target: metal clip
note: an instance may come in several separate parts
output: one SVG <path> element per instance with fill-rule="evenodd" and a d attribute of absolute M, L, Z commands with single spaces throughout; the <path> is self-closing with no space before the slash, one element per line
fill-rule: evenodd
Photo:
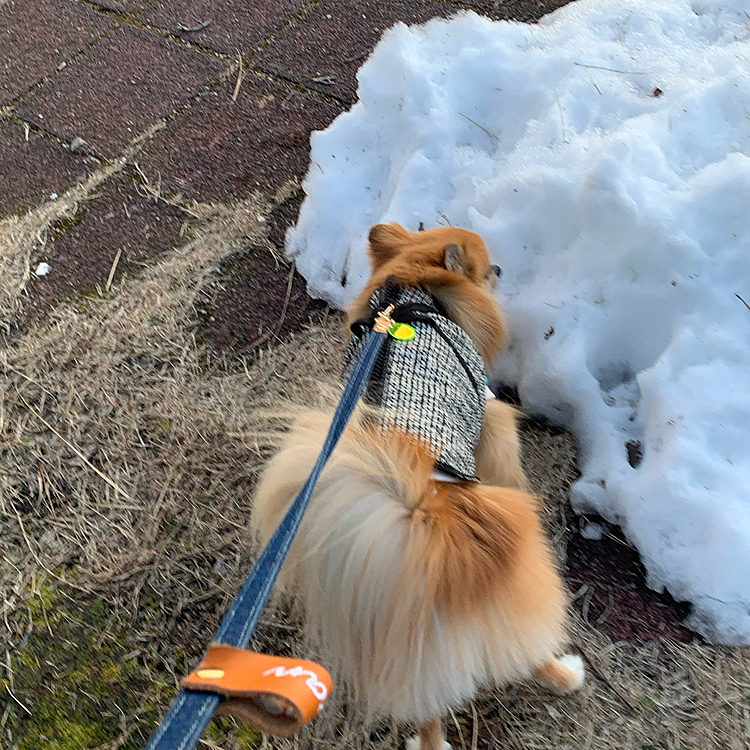
<path fill-rule="evenodd" d="M 390 304 L 385 310 L 378 312 L 373 328 L 376 331 L 380 333 L 385 333 L 395 324 L 391 317 L 390 317 L 394 309 L 394 305 Z"/>

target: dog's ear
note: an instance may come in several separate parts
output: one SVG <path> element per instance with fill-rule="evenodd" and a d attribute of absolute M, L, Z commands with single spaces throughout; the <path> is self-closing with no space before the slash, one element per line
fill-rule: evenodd
<path fill-rule="evenodd" d="M 463 275 L 467 275 L 469 270 L 465 253 L 463 248 L 459 245 L 455 243 L 451 243 L 445 246 L 445 267 L 450 271 Z"/>
<path fill-rule="evenodd" d="M 409 232 L 397 223 L 393 222 L 389 224 L 377 224 L 372 226 L 369 233 L 369 252 L 373 269 L 376 270 L 384 264 L 397 256 L 409 238 Z"/>

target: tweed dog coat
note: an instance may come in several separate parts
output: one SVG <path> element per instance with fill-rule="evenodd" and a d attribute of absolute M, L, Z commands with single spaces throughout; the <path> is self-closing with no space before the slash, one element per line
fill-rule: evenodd
<path fill-rule="evenodd" d="M 464 330 L 447 318 L 437 301 L 421 289 L 397 286 L 389 280 L 369 299 L 373 314 L 352 324 L 353 336 L 345 353 L 344 380 L 348 377 L 372 328 L 376 313 L 392 303 L 395 307 L 392 317 L 394 321 L 411 324 L 417 334 L 411 339 L 402 341 L 387 335 L 364 395 L 365 404 L 378 407 L 376 418 L 381 429 L 395 428 L 417 436 L 434 449 L 437 470 L 459 480 L 477 481 L 474 451 L 478 443 L 487 397 L 495 398 L 487 388 L 483 361 L 475 345 Z"/>

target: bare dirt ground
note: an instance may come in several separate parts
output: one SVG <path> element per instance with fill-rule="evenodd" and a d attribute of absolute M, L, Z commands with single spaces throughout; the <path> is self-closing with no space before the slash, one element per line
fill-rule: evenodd
<path fill-rule="evenodd" d="M 251 565 L 256 551 L 247 529 L 254 479 L 283 425 L 275 416 L 279 402 L 312 402 L 328 380 L 336 380 L 343 338 L 340 315 L 305 297 L 304 285 L 283 256 L 283 232 L 296 217 L 310 129 L 323 126 L 353 99 L 353 72 L 386 23 L 447 14 L 458 6 L 431 2 L 315 2 L 239 3 L 109 1 L 0 0 L 0 43 L 11 41 L 0 78 L 0 645 L 0 749 L 67 750 L 143 747 L 175 694 L 179 677 L 194 666 Z M 587 660 L 590 678 L 580 695 L 558 699 L 529 684 L 485 693 L 447 722 L 454 748 L 742 749 L 750 747 L 750 656 L 746 651 L 707 645 L 681 625 L 685 607 L 647 589 L 637 555 L 613 528 L 599 541 L 586 541 L 566 501 L 576 470 L 572 437 L 531 419 L 524 424 L 525 460 L 575 602 L 573 645 Z M 313 726 L 289 741 L 269 740 L 227 718 L 211 724 L 202 748 L 401 748 L 407 728 L 360 725 L 354 706 L 339 692 Z M 294 614 L 279 602 L 265 614 L 254 645 L 270 652 L 306 655 Z M 550 5 L 481 3 L 473 6 L 497 16 L 533 20 Z M 115 75 L 100 84 L 105 67 L 127 70 L 121 86 Z M 40 260 L 51 263 L 48 277 L 33 273 Z"/>

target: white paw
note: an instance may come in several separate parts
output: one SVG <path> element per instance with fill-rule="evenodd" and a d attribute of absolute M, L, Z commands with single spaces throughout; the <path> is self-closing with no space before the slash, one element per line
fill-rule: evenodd
<path fill-rule="evenodd" d="M 558 659 L 559 663 L 565 666 L 573 673 L 574 677 L 567 691 L 572 691 L 580 689 L 584 683 L 585 677 L 585 669 L 583 660 L 579 655 L 573 654 L 566 654 Z"/>
<path fill-rule="evenodd" d="M 406 750 L 421 750 L 421 745 L 419 735 L 415 735 L 406 740 Z M 452 746 L 447 741 L 443 741 L 443 750 L 452 750 Z"/>

